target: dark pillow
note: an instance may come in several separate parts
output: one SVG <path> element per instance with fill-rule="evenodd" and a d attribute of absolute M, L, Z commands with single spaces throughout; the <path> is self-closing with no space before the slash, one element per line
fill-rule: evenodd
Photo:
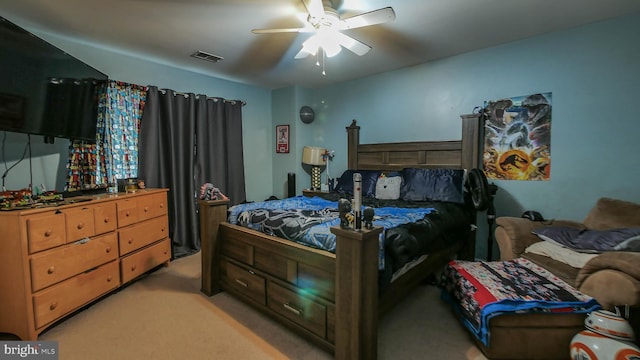
<path fill-rule="evenodd" d="M 459 203 L 464 203 L 464 170 L 460 169 L 432 169 L 406 168 L 402 170 L 403 182 L 401 189 L 400 196 L 404 201 L 441 201 Z"/>
<path fill-rule="evenodd" d="M 637 251 L 640 244 L 640 228 L 624 228 L 605 230 L 584 230 L 568 227 L 542 227 L 533 230 L 532 232 L 543 240 L 550 241 L 579 252 L 593 253 L 597 253 L 605 251 Z"/>
<path fill-rule="evenodd" d="M 382 171 L 370 170 L 346 170 L 339 179 L 335 187 L 336 192 L 353 195 L 353 174 L 357 172 L 361 174 L 362 178 L 362 197 L 375 197 L 376 182 Z"/>

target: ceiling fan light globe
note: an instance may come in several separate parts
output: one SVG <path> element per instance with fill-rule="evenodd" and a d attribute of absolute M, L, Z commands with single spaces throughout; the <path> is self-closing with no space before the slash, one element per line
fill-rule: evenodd
<path fill-rule="evenodd" d="M 340 45 L 336 43 L 330 43 L 326 45 L 322 45 L 322 47 L 326 55 L 326 56 L 330 58 L 335 56 L 340 53 L 341 49 Z"/>

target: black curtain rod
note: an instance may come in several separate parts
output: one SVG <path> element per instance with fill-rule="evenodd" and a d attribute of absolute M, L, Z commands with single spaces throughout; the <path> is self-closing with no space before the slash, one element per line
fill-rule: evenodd
<path fill-rule="evenodd" d="M 205 98 L 215 101 L 221 100 L 225 102 L 235 103 L 236 102 L 240 102 L 243 106 L 247 105 L 245 101 L 237 100 L 228 100 L 223 98 L 215 97 L 210 97 L 208 96 Z M 180 95 L 185 97 L 186 98 L 190 97 L 190 93 L 178 92 L 173 90 L 167 89 L 160 89 L 160 91 L 164 94 L 168 91 L 172 92 L 174 96 Z M 195 95 L 197 100 L 201 95 Z"/>

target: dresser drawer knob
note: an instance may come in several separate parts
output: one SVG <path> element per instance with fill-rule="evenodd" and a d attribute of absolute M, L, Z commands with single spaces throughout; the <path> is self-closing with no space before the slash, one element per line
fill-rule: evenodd
<path fill-rule="evenodd" d="M 137 267 L 135 264 L 131 266 L 131 271 L 135 271 Z"/>
<path fill-rule="evenodd" d="M 47 237 L 51 236 L 52 232 L 51 230 L 46 230 L 44 234 L 45 237 Z"/>
<path fill-rule="evenodd" d="M 85 227 L 83 226 L 85 226 L 83 222 L 77 224 L 77 229 L 79 229 L 79 230 L 83 228 Z"/>
<path fill-rule="evenodd" d="M 144 210 L 145 214 L 147 212 L 149 212 L 149 207 L 145 207 Z"/>
<path fill-rule="evenodd" d="M 128 241 L 128 244 L 132 244 L 134 240 L 132 239 L 134 238 L 130 238 Z"/>
<path fill-rule="evenodd" d="M 109 217 L 106 217 L 103 219 L 104 223 L 108 223 L 110 221 Z"/>
<path fill-rule="evenodd" d="M 112 277 L 110 274 L 107 278 L 107 282 L 111 282 L 112 281 Z"/>
<path fill-rule="evenodd" d="M 48 274 L 52 274 L 54 273 L 56 269 L 55 266 L 51 266 L 51 268 L 50 266 L 47 272 Z"/>
<path fill-rule="evenodd" d="M 112 249 L 111 246 L 107 246 L 105 250 L 106 250 L 106 253 L 110 253 Z"/>
<path fill-rule="evenodd" d="M 130 215 L 130 211 L 126 211 L 125 214 L 126 217 L 129 217 Z"/>
<path fill-rule="evenodd" d="M 50 310 L 52 310 L 56 309 L 58 305 L 57 302 L 52 302 L 50 305 Z"/>

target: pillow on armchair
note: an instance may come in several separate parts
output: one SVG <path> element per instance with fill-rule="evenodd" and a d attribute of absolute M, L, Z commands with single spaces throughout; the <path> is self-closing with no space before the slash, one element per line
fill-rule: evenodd
<path fill-rule="evenodd" d="M 578 252 L 593 253 L 598 253 L 608 251 L 629 251 L 640 242 L 640 227 L 636 228 L 623 228 L 604 230 L 578 229 L 573 227 L 554 226 L 536 228 L 532 232 L 543 240 L 555 243 Z"/>

